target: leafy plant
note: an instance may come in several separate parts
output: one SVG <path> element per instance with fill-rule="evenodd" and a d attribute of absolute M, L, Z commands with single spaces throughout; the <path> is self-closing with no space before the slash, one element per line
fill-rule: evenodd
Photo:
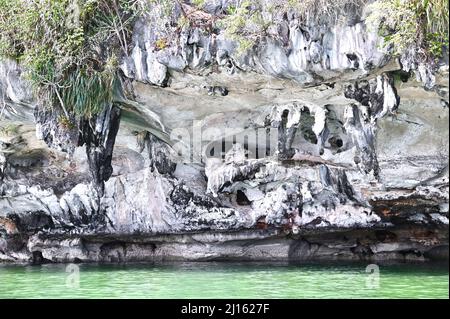
<path fill-rule="evenodd" d="M 265 35 L 265 31 L 268 25 L 263 19 L 259 10 L 251 10 L 252 3 L 246 0 L 241 2 L 238 6 L 230 6 L 227 10 L 227 16 L 220 21 L 219 25 L 224 28 L 228 37 L 239 44 L 238 53 L 243 54 L 253 46 L 261 37 Z"/>
<path fill-rule="evenodd" d="M 2 125 L 0 128 L 0 135 L 6 136 L 10 137 L 18 134 L 20 125 L 15 124 L 11 123 L 11 124 Z"/>
<path fill-rule="evenodd" d="M 0 0 L 0 56 L 6 56 L 20 61 L 25 67 L 41 104 L 62 108 L 66 118 L 70 118 L 70 112 L 81 116 L 92 117 L 108 103 L 112 103 L 112 89 L 117 73 L 117 63 L 110 63 L 117 60 L 118 56 L 127 55 L 129 50 L 128 46 L 134 21 L 144 4 L 144 0 Z"/>
<path fill-rule="evenodd" d="M 158 50 L 162 50 L 166 48 L 168 46 L 167 41 L 167 40 L 163 38 L 160 38 L 155 41 L 155 48 Z"/>
<path fill-rule="evenodd" d="M 448 47 L 449 40 L 448 36 L 449 30 L 449 25 L 448 0 L 379 0 L 370 6 L 372 11 L 368 18 L 368 24 L 379 31 L 380 35 L 384 38 L 386 47 L 394 47 L 394 54 L 401 55 L 407 48 L 414 47 L 422 53 L 424 59 L 435 59 L 442 56 L 444 47 Z"/>
<path fill-rule="evenodd" d="M 359 7 L 365 4 L 368 0 L 337 0 L 333 1 L 325 0 L 273 0 L 268 7 L 267 1 L 257 0 L 252 1 L 246 0 L 236 1 L 236 5 L 227 7 L 226 16 L 219 21 L 220 26 L 225 29 L 228 36 L 239 44 L 239 52 L 243 53 L 249 49 L 262 38 L 268 35 L 268 31 L 274 22 L 273 15 L 285 12 L 292 11 L 305 20 L 309 18 L 320 19 L 325 19 L 329 21 L 334 22 L 352 7 Z M 263 7 L 270 15 L 262 15 Z"/>
<path fill-rule="evenodd" d="M 207 0 L 192 0 L 192 4 L 199 8 L 201 8 L 205 5 L 205 1 Z"/>
<path fill-rule="evenodd" d="M 75 128 L 75 124 L 69 118 L 64 115 L 63 115 L 59 117 L 58 121 L 61 126 L 65 128 L 70 130 L 74 128 Z"/>
<path fill-rule="evenodd" d="M 170 16 L 172 13 L 174 9 L 176 2 L 176 0 L 148 0 L 149 4 L 155 5 L 159 5 L 162 9 L 162 14 L 165 16 Z"/>
<path fill-rule="evenodd" d="M 353 8 L 357 8 L 362 7 L 369 1 L 365 0 L 323 0 L 286 0 L 288 1 L 281 0 L 282 6 L 285 10 L 293 10 L 305 18 L 313 18 L 317 20 L 321 19 L 326 20 L 330 22 L 334 22 L 343 18 L 346 12 Z"/>

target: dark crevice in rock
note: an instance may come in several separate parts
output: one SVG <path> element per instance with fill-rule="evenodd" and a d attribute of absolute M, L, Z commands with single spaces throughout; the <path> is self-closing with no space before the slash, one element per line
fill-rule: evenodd
<path fill-rule="evenodd" d="M 104 182 L 108 180 L 112 175 L 113 169 L 111 164 L 115 141 L 119 129 L 121 112 L 119 107 L 112 105 L 107 105 L 99 114 L 95 115 L 88 119 L 83 117 L 79 118 L 73 117 L 64 121 L 61 120 L 63 115 L 58 108 L 50 108 L 40 107 L 36 108 L 34 115 L 37 125 L 37 135 L 51 147 L 70 154 L 74 152 L 76 146 L 86 146 L 86 152 L 91 176 L 99 197 L 102 197 L 104 192 Z"/>
<path fill-rule="evenodd" d="M 102 197 L 104 193 L 104 182 L 110 178 L 113 172 L 113 169 L 111 164 L 113 151 L 116 137 L 119 129 L 121 109 L 114 105 L 110 105 L 103 110 L 99 115 L 91 119 L 81 119 L 80 126 L 81 133 L 78 143 L 79 146 L 86 145 L 86 150 L 89 166 L 93 181 L 99 196 Z"/>
<path fill-rule="evenodd" d="M 51 108 L 43 106 L 37 106 L 34 111 L 34 116 L 37 126 L 36 130 L 37 132 L 37 136 L 45 142 L 48 146 L 58 150 L 72 154 L 77 144 L 79 136 L 79 131 L 76 122 L 75 116 L 69 119 L 65 119 L 65 116 L 61 110 L 57 108 Z"/>
<path fill-rule="evenodd" d="M 367 175 L 372 171 L 375 177 L 379 177 L 379 166 L 375 148 L 375 127 L 357 105 L 353 104 L 349 106 L 347 121 L 345 125 L 347 131 L 354 136 L 359 155 L 356 155 L 354 161 L 357 165 L 361 164 L 363 170 Z"/>
<path fill-rule="evenodd" d="M 312 129 L 313 126 L 315 121 L 314 116 L 311 115 L 310 110 L 306 107 L 305 106 L 301 114 L 299 127 L 302 135 L 305 140 L 313 144 L 317 144 L 318 142 L 317 137 Z"/>
<path fill-rule="evenodd" d="M 441 246 L 434 247 L 424 253 L 424 257 L 434 261 L 448 261 L 449 259 L 449 245 L 439 245 Z"/>
<path fill-rule="evenodd" d="M 19 231 L 23 233 L 29 233 L 34 232 L 40 230 L 46 230 L 55 228 L 54 222 L 51 216 L 50 216 L 45 212 L 39 211 L 34 212 L 30 212 L 29 214 L 19 216 L 18 214 L 12 214 L 8 215 L 8 219 L 15 225 L 14 227 Z"/>
<path fill-rule="evenodd" d="M 47 263 L 51 263 L 52 261 L 47 259 L 43 257 L 43 255 L 41 251 L 33 251 L 32 254 L 32 263 L 36 265 L 46 264 Z"/>
<path fill-rule="evenodd" d="M 328 139 L 328 143 L 329 143 L 331 147 L 336 148 L 341 148 L 343 146 L 343 142 L 342 139 L 334 136 Z"/>
<path fill-rule="evenodd" d="M 100 253 L 99 253 L 102 259 L 109 262 L 122 262 L 126 261 L 127 250 L 127 246 L 125 242 L 121 241 L 115 241 L 111 242 L 105 243 L 100 246 Z"/>
<path fill-rule="evenodd" d="M 229 92 L 227 88 L 222 86 L 210 86 L 206 87 L 209 96 L 226 96 L 230 93 Z"/>
<path fill-rule="evenodd" d="M 236 201 L 238 205 L 245 206 L 251 205 L 251 201 L 250 201 L 242 190 L 237 190 L 236 195 Z"/>
<path fill-rule="evenodd" d="M 358 81 L 353 84 L 346 87 L 344 91 L 344 97 L 356 100 L 364 106 L 369 107 L 368 112 L 367 119 L 376 119 L 385 115 L 388 111 L 395 112 L 400 102 L 400 98 L 395 87 L 393 78 L 387 74 L 380 76 L 378 76 L 376 80 L 366 80 Z"/>
<path fill-rule="evenodd" d="M 170 155 L 170 147 L 166 144 L 150 133 L 147 132 L 145 136 L 145 143 L 147 147 L 152 169 L 156 169 L 160 174 L 172 174 L 175 170 L 177 164 L 171 160 Z"/>

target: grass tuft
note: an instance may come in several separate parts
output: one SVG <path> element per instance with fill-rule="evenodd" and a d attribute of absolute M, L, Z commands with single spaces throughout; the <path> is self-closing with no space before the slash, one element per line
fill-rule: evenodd
<path fill-rule="evenodd" d="M 444 50 L 449 44 L 449 13 L 448 8 L 449 4 L 449 0 L 380 0 L 370 5 L 372 11 L 368 18 L 368 25 L 379 31 L 380 35 L 384 38 L 386 47 L 393 47 L 395 54 L 400 55 L 408 49 L 412 47 L 422 54 L 424 59 L 439 59 L 443 54 Z"/>
<path fill-rule="evenodd" d="M 135 20 L 143 8 L 145 0 L 0 0 L 0 55 L 16 59 L 26 68 L 28 77 L 31 81 L 41 104 L 62 108 L 66 118 L 71 118 L 70 113 L 91 117 L 102 110 L 105 105 L 112 102 L 112 89 L 117 73 L 117 57 L 128 54 L 132 28 Z"/>

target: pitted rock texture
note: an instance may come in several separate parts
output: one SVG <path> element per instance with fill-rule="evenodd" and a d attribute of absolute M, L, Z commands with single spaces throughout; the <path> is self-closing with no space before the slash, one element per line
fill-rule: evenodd
<path fill-rule="evenodd" d="M 171 15 L 164 14 L 164 4 L 153 3 L 148 13 L 137 23 L 134 38 L 134 45 L 130 58 L 124 60 L 123 69 L 126 75 L 143 82 L 161 86 L 165 86 L 172 70 L 181 71 L 188 69 L 205 74 L 212 73 L 211 65 L 218 65 L 221 70 L 229 74 L 255 72 L 293 80 L 301 84 L 318 83 L 341 75 L 347 71 L 354 71 L 345 75 L 353 77 L 385 65 L 390 58 L 380 49 L 380 41 L 375 32 L 369 32 L 361 18 L 365 15 L 364 6 L 344 17 L 345 23 L 336 25 L 331 19 L 327 20 L 310 18 L 305 20 L 293 12 L 285 12 L 281 10 L 271 10 L 271 1 L 267 1 L 260 6 L 255 5 L 251 10 L 260 10 L 263 17 L 270 18 L 274 27 L 266 32 L 269 37 L 263 37 L 262 42 L 256 49 L 242 54 L 236 41 L 231 41 L 225 30 L 216 30 L 207 33 L 209 23 L 194 23 L 195 27 L 185 26 L 180 29 L 178 22 L 185 14 L 195 20 L 200 14 L 205 20 L 220 19 L 229 7 L 239 6 L 239 1 L 207 1 L 202 10 L 197 10 L 187 4 L 175 5 Z M 162 49 L 156 45 L 158 40 L 164 40 L 166 48 Z"/>
<path fill-rule="evenodd" d="M 380 48 L 376 32 L 369 32 L 365 24 L 365 8 L 349 11 L 343 20 L 302 19 L 294 14 L 274 13 L 273 20 L 278 27 L 245 54 L 239 53 L 238 44 L 223 30 L 208 30 L 203 24 L 179 29 L 175 25 L 182 12 L 177 5 L 171 15 L 164 15 L 158 4 L 152 4 L 151 10 L 136 23 L 130 55 L 122 58 L 121 69 L 133 88 L 135 102 L 109 106 L 95 118 L 72 130 L 60 124 L 58 111 L 36 104 L 20 66 L 9 60 L 0 61 L 0 241 L 0 262 L 109 262 L 175 260 L 376 260 L 420 261 L 448 259 L 448 112 L 448 61 L 431 73 L 404 57 L 399 61 Z M 200 17 L 220 16 L 233 1 L 207 0 Z M 417 79 L 404 74 L 412 69 L 425 76 Z M 165 48 L 154 47 L 160 38 L 168 39 Z M 185 0 L 183 9 L 188 11 L 193 7 Z"/>

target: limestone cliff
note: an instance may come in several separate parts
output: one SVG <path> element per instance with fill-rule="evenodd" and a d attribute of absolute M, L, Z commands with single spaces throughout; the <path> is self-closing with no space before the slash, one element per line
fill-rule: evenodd
<path fill-rule="evenodd" d="M 396 59 L 389 50 L 382 49 L 382 38 L 366 26 L 367 6 L 361 6 L 343 11 L 341 20 L 319 17 L 301 18 L 291 11 L 272 12 L 268 6 L 251 9 L 270 15 L 275 27 L 248 51 L 241 52 L 238 41 L 221 29 L 209 30 L 208 21 L 222 14 L 234 1 L 206 0 L 202 10 L 194 10 L 189 1 L 176 5 L 170 15 L 163 14 L 164 8 L 157 2 L 136 22 L 129 56 L 122 57 L 121 65 L 124 81 L 135 100 L 107 108 L 95 119 L 73 129 L 58 122 L 58 114 L 41 107 L 35 102 L 21 66 L 10 60 L 0 62 L 0 246 L 0 261 L 27 262 L 198 260 L 431 260 L 448 258 L 448 57 L 432 68 L 406 55 Z M 187 14 L 197 23 L 181 27 L 175 22 Z"/>

